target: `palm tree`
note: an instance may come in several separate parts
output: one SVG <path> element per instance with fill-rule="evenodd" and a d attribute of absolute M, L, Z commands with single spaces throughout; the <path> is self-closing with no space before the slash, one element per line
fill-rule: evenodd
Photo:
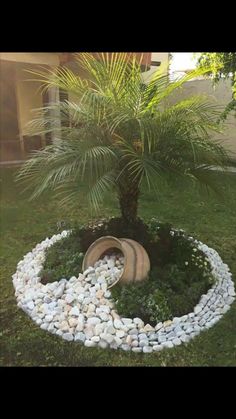
<path fill-rule="evenodd" d="M 29 125 L 30 131 L 41 135 L 50 132 L 54 133 L 54 142 L 43 149 L 35 152 L 19 171 L 17 178 L 29 182 L 29 187 L 33 189 L 32 199 L 38 197 L 43 191 L 50 189 L 56 194 L 61 204 L 77 203 L 81 183 L 86 181 L 88 188 L 88 198 L 93 207 L 98 208 L 106 191 L 115 188 L 119 201 L 122 217 L 127 222 L 134 222 L 137 218 L 138 201 L 142 184 L 146 184 L 148 188 L 158 192 L 158 187 L 164 177 L 171 175 L 186 177 L 209 186 L 214 186 L 211 182 L 211 166 L 225 166 L 229 159 L 228 154 L 220 143 L 214 142 L 210 137 L 211 131 L 220 131 L 216 121 L 220 112 L 216 105 L 211 103 L 207 97 L 195 96 L 170 103 L 170 96 L 187 81 L 209 70 L 205 69 L 196 70 L 176 81 L 170 82 L 168 76 L 159 71 L 153 74 L 148 83 L 144 84 L 139 62 L 123 53 L 113 53 L 108 59 L 108 54 L 101 53 L 99 61 L 88 53 L 81 53 L 76 55 L 77 64 L 86 72 L 86 78 L 82 78 L 65 67 L 58 70 L 32 72 L 43 84 L 43 88 L 47 89 L 55 86 L 68 92 L 70 99 L 59 103 L 53 103 L 38 110 L 35 118 Z"/>

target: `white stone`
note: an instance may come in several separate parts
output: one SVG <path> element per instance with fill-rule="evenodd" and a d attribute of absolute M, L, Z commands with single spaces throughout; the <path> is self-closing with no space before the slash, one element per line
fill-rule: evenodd
<path fill-rule="evenodd" d="M 89 305 L 91 302 L 91 297 L 85 297 L 83 301 L 84 306 L 87 305 Z"/>
<path fill-rule="evenodd" d="M 101 333 L 100 338 L 101 336 L 101 339 L 106 341 L 106 342 L 110 344 L 114 339 L 114 336 L 108 333 Z"/>
<path fill-rule="evenodd" d="M 77 324 L 78 320 L 75 318 L 69 318 L 68 322 L 71 327 L 73 327 L 77 326 Z"/>
<path fill-rule="evenodd" d="M 69 313 L 70 315 L 78 317 L 80 314 L 80 309 L 79 311 L 78 306 L 77 308 L 76 306 L 72 308 Z"/>
<path fill-rule="evenodd" d="M 150 333 L 149 337 L 149 341 L 153 341 L 157 339 L 158 335 L 154 333 Z"/>
<path fill-rule="evenodd" d="M 74 276 L 70 278 L 70 283 L 73 283 L 77 281 L 77 278 Z"/>
<path fill-rule="evenodd" d="M 185 343 L 189 342 L 190 338 L 190 337 L 184 334 L 185 335 L 181 335 L 180 338 L 180 340 Z"/>
<path fill-rule="evenodd" d="M 47 284 L 49 290 L 53 291 L 57 288 L 58 284 L 58 282 L 56 281 L 52 282 L 54 283 Z"/>
<path fill-rule="evenodd" d="M 144 332 L 151 332 L 155 330 L 150 324 L 146 324 L 144 328 Z"/>
<path fill-rule="evenodd" d="M 90 303 L 88 307 L 88 311 L 92 312 L 96 312 L 95 311 L 96 308 L 94 304 Z"/>
<path fill-rule="evenodd" d="M 177 325 L 174 329 L 174 331 L 177 335 L 178 332 L 182 332 L 182 329 L 180 325 L 178 323 Z"/>
<path fill-rule="evenodd" d="M 202 307 L 200 305 L 196 305 L 198 306 L 195 306 L 194 311 L 195 314 L 199 314 L 202 310 Z"/>
<path fill-rule="evenodd" d="M 101 266 L 98 266 L 95 270 L 96 273 L 101 273 L 104 269 L 104 265 L 99 265 Z"/>
<path fill-rule="evenodd" d="M 94 268 L 90 267 L 83 272 L 83 276 L 86 277 L 87 275 L 95 272 Z"/>
<path fill-rule="evenodd" d="M 106 281 L 105 277 L 103 276 L 99 276 L 97 280 L 98 283 L 101 284 L 105 283 Z"/>
<path fill-rule="evenodd" d="M 131 349 L 129 345 L 127 344 L 122 344 L 121 347 L 124 351 L 129 351 Z"/>
<path fill-rule="evenodd" d="M 230 306 L 228 305 L 226 305 L 222 308 L 221 313 L 225 314 L 230 308 Z"/>
<path fill-rule="evenodd" d="M 128 318 L 121 318 L 121 322 L 122 321 L 124 325 L 128 325 L 132 324 L 132 319 Z"/>
<path fill-rule="evenodd" d="M 89 319 L 88 317 L 87 324 L 96 325 L 100 323 L 101 323 L 101 319 L 97 317 L 90 317 Z"/>
<path fill-rule="evenodd" d="M 117 319 L 115 319 L 114 322 L 114 326 L 117 330 L 118 329 L 123 326 L 123 324 L 121 320 Z"/>
<path fill-rule="evenodd" d="M 54 295 L 56 298 L 60 298 L 62 296 L 64 291 L 64 286 L 65 288 L 64 284 L 60 286 L 54 291 Z"/>
<path fill-rule="evenodd" d="M 119 346 L 122 344 L 122 341 L 123 343 L 122 339 L 116 336 L 115 335 L 114 340 L 118 347 Z"/>
<path fill-rule="evenodd" d="M 96 343 L 100 341 L 100 337 L 98 336 L 93 336 L 91 339 L 92 342 L 96 342 Z"/>
<path fill-rule="evenodd" d="M 69 325 L 67 321 L 62 321 L 60 325 L 60 329 L 65 332 L 69 330 Z"/>
<path fill-rule="evenodd" d="M 168 348 L 173 348 L 174 345 L 173 344 L 171 341 L 165 341 L 167 342 L 163 342 L 163 347 Z"/>
<path fill-rule="evenodd" d="M 111 259 L 109 259 L 107 263 L 109 269 L 110 268 L 114 268 L 115 265 L 115 261 Z"/>
<path fill-rule="evenodd" d="M 141 353 L 143 350 L 143 348 L 137 347 L 132 347 L 132 351 L 135 353 Z"/>
<path fill-rule="evenodd" d="M 73 293 L 74 295 L 74 290 L 69 283 L 70 287 L 69 288 L 65 290 L 65 295 L 68 296 L 66 295 L 71 296 L 72 296 Z M 66 287 L 68 284 L 67 282 Z"/>
<path fill-rule="evenodd" d="M 62 338 L 68 341 L 73 341 L 74 338 L 72 333 L 64 333 L 62 336 Z"/>
<path fill-rule="evenodd" d="M 102 312 L 109 314 L 110 312 L 110 307 L 109 307 L 106 305 L 100 305 L 100 308 Z"/>
<path fill-rule="evenodd" d="M 163 345 L 161 344 L 159 345 L 154 345 L 153 348 L 154 351 L 161 351 L 163 349 Z"/>
<path fill-rule="evenodd" d="M 141 347 L 148 346 L 149 342 L 148 339 L 141 339 L 139 342 L 139 346 Z"/>
<path fill-rule="evenodd" d="M 95 330 L 94 328 L 95 335 L 100 335 L 104 330 L 104 328 L 106 324 L 104 323 L 99 323 L 95 325 Z"/>
<path fill-rule="evenodd" d="M 172 325 L 172 321 L 170 320 L 168 320 L 164 322 L 163 325 L 165 328 L 166 328 Z"/>
<path fill-rule="evenodd" d="M 120 338 L 121 338 L 125 336 L 125 332 L 123 330 L 120 330 L 116 331 L 116 336 Z"/>
<path fill-rule="evenodd" d="M 144 322 L 139 318 L 134 318 L 133 321 L 133 323 L 137 325 L 137 326 L 141 328 L 142 327 L 144 326 Z"/>
<path fill-rule="evenodd" d="M 144 354 L 145 353 L 149 353 L 153 352 L 153 348 L 149 346 L 144 346 L 143 349 Z"/>
<path fill-rule="evenodd" d="M 56 333 L 56 330 L 53 323 L 50 323 L 48 327 L 48 331 L 52 333 Z"/>
<path fill-rule="evenodd" d="M 125 344 L 126 343 L 130 346 L 132 342 L 132 337 L 129 335 L 128 335 L 125 340 Z"/>
<path fill-rule="evenodd" d="M 139 333 L 138 329 L 134 328 L 134 329 L 129 330 L 129 335 L 138 335 Z"/>
<path fill-rule="evenodd" d="M 84 333 L 80 332 L 76 334 L 75 337 L 75 341 L 82 342 L 84 342 L 86 338 Z"/>
<path fill-rule="evenodd" d="M 178 317 L 174 317 L 173 320 L 173 324 L 176 325 L 180 322 L 180 318 Z"/>
<path fill-rule="evenodd" d="M 48 302 L 48 306 L 50 310 L 54 310 L 55 308 L 59 308 L 57 307 L 58 303 L 57 301 L 53 301 L 49 303 Z"/>
<path fill-rule="evenodd" d="M 146 341 L 148 338 L 146 333 L 140 333 L 139 335 L 139 339 L 141 340 L 145 339 Z"/>
<path fill-rule="evenodd" d="M 99 314 L 99 318 L 100 317 L 102 321 L 106 321 L 109 320 L 109 317 L 107 313 L 102 312 L 102 313 Z"/>
<path fill-rule="evenodd" d="M 98 344 L 98 346 L 102 348 L 103 349 L 107 348 L 108 347 L 108 343 L 106 341 L 102 340 L 100 340 Z"/>
<path fill-rule="evenodd" d="M 160 343 L 164 343 L 165 342 L 167 338 L 166 335 L 158 335 L 158 342 Z"/>
<path fill-rule="evenodd" d="M 100 299 L 102 298 L 104 294 L 102 290 L 100 288 L 97 292 L 96 290 L 96 296 L 99 300 Z"/>
<path fill-rule="evenodd" d="M 185 315 L 180 318 L 181 322 L 185 322 L 188 318 L 188 315 Z"/>
<path fill-rule="evenodd" d="M 115 334 L 116 333 L 116 329 L 111 325 L 107 327 L 106 332 L 107 333 L 111 334 Z"/>
<path fill-rule="evenodd" d="M 42 323 L 40 326 L 41 329 L 46 330 L 48 329 L 49 323 Z"/>
<path fill-rule="evenodd" d="M 31 310 L 33 310 L 35 306 L 34 305 L 33 301 L 30 301 L 27 303 L 27 307 Z"/>
<path fill-rule="evenodd" d="M 78 298 L 78 302 L 82 303 L 84 301 L 85 295 L 83 294 L 79 294 L 77 298 Z"/>
<path fill-rule="evenodd" d="M 175 345 L 177 345 L 177 346 L 181 344 L 181 340 L 177 337 L 178 338 L 173 339 L 172 343 Z"/>
<path fill-rule="evenodd" d="M 96 342 L 89 340 L 85 340 L 84 345 L 87 347 L 95 347 L 96 346 Z"/>
<path fill-rule="evenodd" d="M 52 300 L 50 300 L 52 299 L 47 296 L 44 297 L 44 302 L 47 303 L 51 303 Z"/>
<path fill-rule="evenodd" d="M 71 304 L 74 300 L 74 296 L 70 294 L 67 294 L 65 298 L 66 303 Z"/>
<path fill-rule="evenodd" d="M 46 315 L 45 318 L 46 323 L 47 322 L 51 322 L 53 319 L 53 315 Z"/>
<path fill-rule="evenodd" d="M 228 290 L 229 297 L 230 296 L 235 296 L 235 291 L 233 287 L 229 287 Z"/>
<path fill-rule="evenodd" d="M 160 322 L 155 326 L 155 330 L 157 331 L 160 330 L 163 326 L 163 324 L 164 323 Z"/>

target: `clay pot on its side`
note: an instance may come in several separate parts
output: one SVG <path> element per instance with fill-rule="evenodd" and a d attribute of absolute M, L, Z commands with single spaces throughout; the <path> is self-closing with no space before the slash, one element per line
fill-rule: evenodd
<path fill-rule="evenodd" d="M 118 239 L 118 238 L 111 236 L 105 236 L 98 239 L 94 242 L 90 246 L 85 254 L 82 266 L 83 271 L 87 269 L 90 266 L 94 266 L 95 262 L 101 258 L 101 256 L 108 252 L 112 249 L 116 248 L 123 254 L 124 258 L 124 269 L 122 275 L 113 284 L 108 287 L 109 288 L 115 285 L 118 281 L 122 284 L 133 282 L 137 282 L 145 280 L 147 278 L 150 268 L 150 261 L 148 255 L 146 251 L 141 244 L 131 239 L 123 238 Z"/>

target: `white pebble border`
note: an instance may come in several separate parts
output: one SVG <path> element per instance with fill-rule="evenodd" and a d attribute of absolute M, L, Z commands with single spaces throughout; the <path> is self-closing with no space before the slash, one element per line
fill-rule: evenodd
<path fill-rule="evenodd" d="M 70 232 L 65 231 L 41 242 L 18 263 L 16 273 L 12 276 L 18 307 L 22 308 L 42 329 L 57 335 L 68 341 L 74 341 L 82 343 L 87 347 L 95 347 L 119 349 L 136 353 L 149 353 L 159 351 L 165 348 L 170 348 L 188 342 L 202 331 L 210 328 L 228 311 L 235 298 L 235 289 L 228 266 L 223 262 L 217 252 L 201 242 L 194 240 L 194 244 L 205 253 L 212 267 L 212 272 L 216 280 L 214 286 L 202 297 L 192 313 L 159 323 L 154 327 L 144 323 L 140 318 L 121 318 L 115 310 L 110 291 L 107 288 L 107 283 L 104 273 L 94 282 L 94 268 L 90 268 L 83 274 L 79 274 L 78 278 L 72 276 L 68 281 L 63 278 L 58 281 L 44 285 L 40 281 L 39 273 L 45 260 L 45 250 L 59 240 L 67 236 Z"/>

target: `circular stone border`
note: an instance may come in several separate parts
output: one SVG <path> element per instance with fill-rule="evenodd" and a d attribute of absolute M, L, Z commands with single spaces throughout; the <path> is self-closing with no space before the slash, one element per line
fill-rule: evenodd
<path fill-rule="evenodd" d="M 68 341 L 77 341 L 88 347 L 95 347 L 130 350 L 136 353 L 149 353 L 176 346 L 188 342 L 202 331 L 210 328 L 228 311 L 235 298 L 235 289 L 228 266 L 222 260 L 215 250 L 189 236 L 188 237 L 198 249 L 204 252 L 212 267 L 212 273 L 216 281 L 206 294 L 201 296 L 199 303 L 194 307 L 194 311 L 181 317 L 176 317 L 171 320 L 160 322 L 154 327 L 144 323 L 140 318 L 131 319 L 120 317 L 114 309 L 114 304 L 110 298 L 111 294 L 107 289 L 106 283 L 98 283 L 93 286 L 90 282 L 91 267 L 83 274 L 79 274 L 78 278 L 73 277 L 68 280 L 64 279 L 44 285 L 40 282 L 39 274 L 44 262 L 46 249 L 68 235 L 71 231 L 64 231 L 41 242 L 18 263 L 16 273 L 12 276 L 18 305 L 43 329 L 60 336 Z M 178 231 L 173 229 L 172 234 Z"/>

